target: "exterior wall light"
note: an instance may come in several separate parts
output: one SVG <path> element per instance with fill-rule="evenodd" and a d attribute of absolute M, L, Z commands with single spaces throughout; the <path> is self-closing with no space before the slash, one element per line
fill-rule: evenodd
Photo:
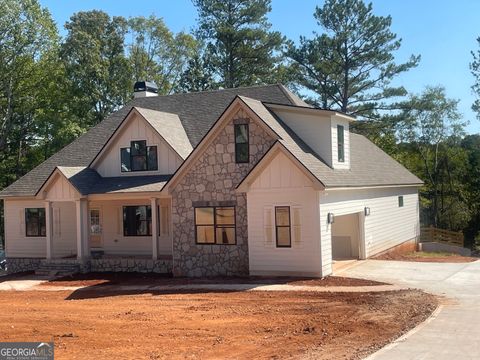
<path fill-rule="evenodd" d="M 365 216 L 369 216 L 370 214 L 370 209 L 369 207 L 365 207 L 364 210 L 364 214 Z"/>
<path fill-rule="evenodd" d="M 334 222 L 334 214 L 332 213 L 328 213 L 327 217 L 327 221 L 329 224 L 333 224 Z"/>

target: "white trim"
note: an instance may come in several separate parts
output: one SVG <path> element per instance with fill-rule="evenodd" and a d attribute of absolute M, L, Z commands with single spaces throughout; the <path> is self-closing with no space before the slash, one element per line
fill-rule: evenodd
<path fill-rule="evenodd" d="M 273 109 L 281 109 L 282 111 L 297 112 L 301 112 L 309 114 L 321 114 L 327 116 L 336 116 L 342 118 L 351 122 L 356 121 L 356 119 L 350 116 L 333 110 L 329 110 L 316 108 L 311 108 L 293 105 L 288 105 L 276 104 L 265 102 L 262 103 L 267 107 Z"/>
<path fill-rule="evenodd" d="M 354 187 L 356 186 L 348 187 L 327 187 L 326 186 L 325 191 L 337 191 L 356 190 L 372 189 L 381 188 L 391 188 L 412 187 L 421 187 L 425 185 L 423 184 L 399 184 L 397 185 L 376 185 L 366 186 Z"/>

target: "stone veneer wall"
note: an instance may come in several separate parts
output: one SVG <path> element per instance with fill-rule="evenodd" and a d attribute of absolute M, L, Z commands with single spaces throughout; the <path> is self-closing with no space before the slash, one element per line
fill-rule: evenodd
<path fill-rule="evenodd" d="M 239 110 L 222 130 L 179 183 L 175 187 L 172 192 L 173 250 L 173 272 L 175 276 L 195 276 L 193 277 L 224 275 L 247 275 L 249 270 L 248 260 L 247 217 L 246 194 L 235 194 L 235 188 L 273 144 L 275 140 L 258 125 L 247 117 L 243 110 Z M 195 244 L 194 207 L 197 203 L 206 206 L 227 206 L 236 204 L 236 245 L 215 245 Z M 245 123 L 249 123 L 249 138 L 250 162 L 243 164 L 235 164 L 234 123 Z"/>
<path fill-rule="evenodd" d="M 41 262 L 44 259 L 38 258 L 10 258 L 6 257 L 7 269 L 7 273 L 10 274 L 27 271 L 31 271 L 35 270 L 39 267 Z"/>
<path fill-rule="evenodd" d="M 91 259 L 89 263 L 89 271 L 94 272 L 136 272 L 147 273 L 172 274 L 172 260 L 158 260 L 135 258 L 102 258 L 100 259 Z M 83 272 L 87 272 L 83 268 Z"/>

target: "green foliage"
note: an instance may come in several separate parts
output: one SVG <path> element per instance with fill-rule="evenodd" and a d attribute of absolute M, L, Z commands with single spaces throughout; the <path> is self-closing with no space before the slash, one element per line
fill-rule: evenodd
<path fill-rule="evenodd" d="M 192 92 L 209 90 L 218 88 L 214 78 L 215 69 L 208 53 L 199 48 L 193 56 L 188 62 L 185 71 L 182 73 L 179 81 L 175 88 L 176 92 Z"/>
<path fill-rule="evenodd" d="M 133 72 L 133 81 L 147 80 L 155 82 L 159 88 L 159 93 L 164 94 L 168 94 L 178 85 L 182 74 L 190 64 L 189 61 L 194 55 L 197 45 L 196 41 L 193 36 L 182 32 L 175 34 L 168 29 L 163 20 L 152 15 L 148 18 L 142 17 L 134 17 L 129 19 L 128 24 L 133 41 L 127 46 L 129 50 L 129 59 Z"/>
<path fill-rule="evenodd" d="M 85 12 L 79 12 L 73 15 L 65 25 L 68 32 L 67 36 L 62 46 L 61 55 L 65 65 L 71 99 L 70 104 L 71 110 L 81 128 L 86 129 L 102 120 L 110 113 L 124 104 L 131 94 L 131 69 L 125 54 L 125 35 L 128 31 L 127 20 L 121 17 L 111 17 L 102 11 L 93 10 Z"/>
<path fill-rule="evenodd" d="M 324 108 L 337 110 L 370 119 L 378 117 L 378 112 L 395 108 L 395 104 L 386 100 L 406 95 L 406 90 L 402 87 L 391 86 L 391 80 L 417 65 L 421 57 L 412 55 L 406 63 L 395 64 L 394 53 L 401 47 L 401 41 L 390 29 L 392 20 L 390 16 L 384 17 L 374 15 L 371 3 L 367 5 L 361 0 L 327 0 L 322 7 L 317 7 L 314 15 L 323 32 L 312 39 L 301 37 L 299 47 L 290 42 L 287 53 L 297 64 L 297 80 L 299 84 L 317 95 L 316 104 Z"/>
<path fill-rule="evenodd" d="M 279 54 L 284 39 L 279 32 L 270 31 L 271 26 L 267 19 L 266 14 L 271 11 L 270 0 L 192 0 L 199 12 L 199 27 L 197 32 L 200 39 L 206 41 L 210 60 L 218 78 L 218 85 L 227 88 L 275 82 L 278 78 L 278 74 L 281 70 Z"/>

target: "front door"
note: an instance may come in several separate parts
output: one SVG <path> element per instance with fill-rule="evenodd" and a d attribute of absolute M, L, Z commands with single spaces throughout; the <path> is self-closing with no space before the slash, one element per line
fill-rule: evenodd
<path fill-rule="evenodd" d="M 93 208 L 89 210 L 90 245 L 91 248 L 102 248 L 103 246 L 102 232 L 101 213 L 100 209 L 96 208 Z"/>

